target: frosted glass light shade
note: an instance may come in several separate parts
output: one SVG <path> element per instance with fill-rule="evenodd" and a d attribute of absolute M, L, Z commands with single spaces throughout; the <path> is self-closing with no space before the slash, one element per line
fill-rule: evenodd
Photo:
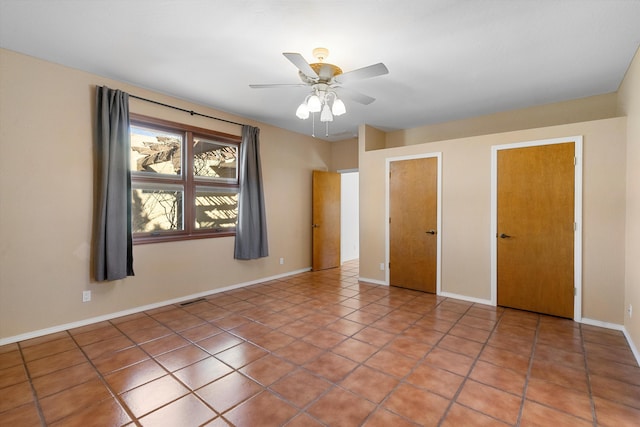
<path fill-rule="evenodd" d="M 296 116 L 301 119 L 307 119 L 309 116 L 309 110 L 307 104 L 303 102 L 297 109 L 296 112 Z"/>
<path fill-rule="evenodd" d="M 342 100 L 336 98 L 333 103 L 332 110 L 333 115 L 335 116 L 339 116 L 345 113 L 346 113 L 346 108 Z"/>
<path fill-rule="evenodd" d="M 316 112 L 320 112 L 321 110 L 321 103 L 319 98 L 317 95 L 313 95 L 308 99 L 307 103 L 308 111 L 313 113 Z"/>

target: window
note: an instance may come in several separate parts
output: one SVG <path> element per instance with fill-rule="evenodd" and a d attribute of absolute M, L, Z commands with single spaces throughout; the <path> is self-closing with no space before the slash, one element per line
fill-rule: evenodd
<path fill-rule="evenodd" d="M 239 184 L 238 160 L 240 137 L 131 114 L 131 157 L 130 164 L 132 180 L 132 229 L 134 243 L 144 243 L 235 235 Z"/>

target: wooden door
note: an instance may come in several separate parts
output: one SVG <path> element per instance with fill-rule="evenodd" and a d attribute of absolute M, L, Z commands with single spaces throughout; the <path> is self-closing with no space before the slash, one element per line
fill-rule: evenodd
<path fill-rule="evenodd" d="M 341 183 L 340 174 L 321 171 L 313 171 L 312 198 L 313 198 L 312 217 L 312 267 L 313 271 L 337 267 L 340 265 L 340 223 Z"/>
<path fill-rule="evenodd" d="M 433 157 L 416 159 L 395 161 L 390 163 L 389 191 L 389 252 L 389 279 L 390 285 L 434 293 L 436 292 L 437 263 L 437 176 L 438 158 Z"/>
<path fill-rule="evenodd" d="M 574 299 L 574 215 L 575 179 L 574 170 L 575 144 L 571 142 L 557 144 L 500 150 L 497 154 L 497 296 L 499 305 L 573 319 Z"/>

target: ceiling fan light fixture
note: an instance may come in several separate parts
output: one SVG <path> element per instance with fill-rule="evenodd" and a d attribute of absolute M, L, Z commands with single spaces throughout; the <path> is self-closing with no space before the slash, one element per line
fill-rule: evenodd
<path fill-rule="evenodd" d="M 333 121 L 333 116 L 329 107 L 328 103 L 325 103 L 321 113 L 320 120 L 322 122 L 328 122 Z"/>
<path fill-rule="evenodd" d="M 308 111 L 312 113 L 316 112 L 320 112 L 322 107 L 320 99 L 317 95 L 313 94 L 315 95 L 310 96 L 307 102 Z"/>
<path fill-rule="evenodd" d="M 299 105 L 296 111 L 296 115 L 299 119 L 303 119 L 303 120 L 308 118 L 310 113 L 307 104 L 304 102 Z"/>
<path fill-rule="evenodd" d="M 342 100 L 336 97 L 334 100 L 332 107 L 332 112 L 334 116 L 339 116 L 346 113 L 346 108 Z"/>
<path fill-rule="evenodd" d="M 315 127 L 315 113 L 319 113 L 321 122 L 325 123 L 328 137 L 328 123 L 332 121 L 337 117 L 346 113 L 345 103 L 335 93 L 336 88 L 342 88 L 344 83 L 388 74 L 390 70 L 382 63 L 377 63 L 343 73 L 341 68 L 325 61 L 329 55 L 328 49 L 320 47 L 314 49 L 312 53 L 317 62 L 310 63 L 298 52 L 283 52 L 284 57 L 292 63 L 298 70 L 298 75 L 302 83 L 294 84 L 251 84 L 250 87 L 255 88 L 296 87 L 311 87 L 303 103 L 296 109 L 296 116 L 303 120 L 312 116 Z M 352 101 L 365 105 L 369 104 L 376 99 L 353 90 L 344 89 L 341 94 Z"/>

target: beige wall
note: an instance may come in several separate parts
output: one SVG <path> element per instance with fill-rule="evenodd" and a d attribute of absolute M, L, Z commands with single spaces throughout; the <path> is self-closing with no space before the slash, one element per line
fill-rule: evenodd
<path fill-rule="evenodd" d="M 5 50 L 0 50 L 0 266 L 0 340 L 139 307 L 303 269 L 310 268 L 311 170 L 316 169 L 331 170 L 331 147 L 330 143 L 226 114 L 94 75 L 67 68 Z M 91 236 L 93 186 L 92 116 L 95 85 L 105 85 L 145 97 L 199 112 L 259 126 L 261 130 L 261 148 L 270 253 L 268 258 L 252 261 L 233 260 L 233 237 L 134 246 L 134 255 L 136 276 L 112 283 L 93 283 L 89 273 L 89 251 Z M 239 127 L 131 99 L 131 111 L 179 122 L 239 134 Z M 93 291 L 93 301 L 81 303 L 82 290 Z M 285 265 L 279 265 L 279 257 L 285 257 Z"/>
<path fill-rule="evenodd" d="M 331 161 L 332 171 L 336 171 L 353 170 L 358 168 L 358 138 L 347 139 L 347 140 L 332 142 L 331 145 Z"/>
<path fill-rule="evenodd" d="M 583 315 L 588 318 L 625 325 L 636 343 L 640 343 L 640 268 L 635 260 L 640 259 L 640 130 L 640 60 L 637 55 L 617 96 L 619 112 L 630 117 L 594 120 L 611 116 L 611 94 L 560 104 L 576 109 L 562 114 L 562 120 L 582 119 L 588 122 L 546 127 L 552 115 L 561 113 L 557 106 L 534 107 L 533 124 L 522 119 L 524 110 L 487 118 L 388 133 L 362 125 L 357 145 L 352 139 L 333 144 L 257 123 L 117 82 L 0 49 L 0 290 L 0 340 L 173 299 L 310 267 L 310 170 L 360 169 L 360 277 L 382 282 L 385 277 L 378 264 L 384 261 L 384 166 L 386 157 L 439 151 L 443 152 L 443 291 L 488 300 L 490 265 L 489 215 L 490 145 L 584 134 L 584 202 Z M 184 108 L 260 126 L 271 257 L 246 263 L 232 260 L 233 239 L 225 238 L 136 246 L 134 250 L 136 277 L 108 284 L 95 284 L 89 276 L 93 171 L 92 134 L 93 86 L 103 84 Z M 132 100 L 131 111 L 237 134 L 238 128 Z M 518 118 L 522 130 L 505 132 L 505 117 Z M 503 133 L 461 138 L 452 135 L 461 128 L 467 136 L 490 131 Z M 93 290 L 93 302 L 81 304 L 81 291 Z M 631 319 L 623 317 L 626 305 L 633 304 L 637 315 Z M 450 139 L 427 143 L 446 134 Z M 285 266 L 278 265 L 278 257 L 285 257 Z M 626 272 L 623 261 L 626 240 Z"/>
<path fill-rule="evenodd" d="M 484 135 L 544 127 L 609 118 L 617 117 L 617 93 L 611 93 L 562 102 L 503 112 L 461 120 L 424 126 L 411 129 L 394 131 L 387 134 L 385 143 L 386 147 L 394 147 L 438 141 L 457 139 L 472 136 Z"/>
<path fill-rule="evenodd" d="M 640 50 L 638 50 L 632 63 L 619 90 L 620 111 L 627 116 L 627 158 L 626 219 L 627 223 L 626 242 L 625 308 L 632 304 L 634 310 L 632 318 L 625 312 L 625 327 L 638 349 L 640 345 L 640 211 Z"/>
<path fill-rule="evenodd" d="M 363 147 L 376 146 L 384 136 L 379 130 L 365 129 L 360 140 L 360 201 L 361 223 L 367 226 L 361 231 L 360 276 L 375 281 L 385 281 L 385 272 L 379 270 L 379 264 L 385 260 L 385 164 L 387 158 L 425 153 L 442 152 L 442 291 L 483 300 L 491 300 L 491 238 L 490 234 L 491 192 L 491 147 L 495 145 L 580 135 L 584 136 L 583 245 L 583 317 L 616 324 L 623 324 L 624 284 L 624 259 L 619 255 L 624 252 L 625 233 L 625 150 L 626 118 L 613 118 L 594 121 L 451 140 L 367 151 Z M 367 139 L 372 136 L 375 140 L 371 145 Z"/>

